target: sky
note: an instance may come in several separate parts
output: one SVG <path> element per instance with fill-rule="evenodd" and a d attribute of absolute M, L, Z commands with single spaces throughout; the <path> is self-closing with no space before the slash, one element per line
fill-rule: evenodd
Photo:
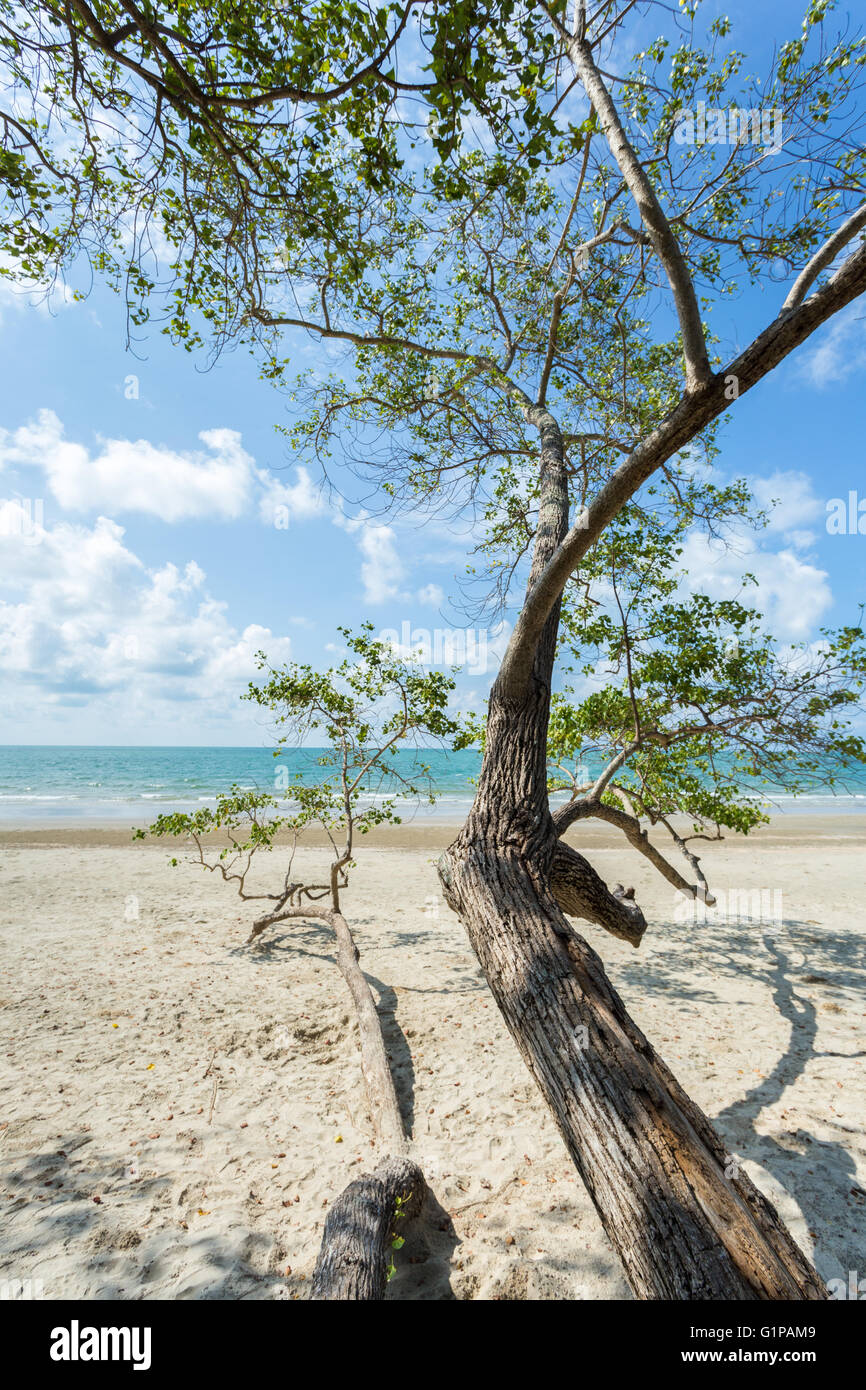
<path fill-rule="evenodd" d="M 469 526 L 388 521 L 321 493 L 315 473 L 299 466 L 278 426 L 290 423 L 286 400 L 258 378 L 252 358 L 228 353 L 211 370 L 153 330 L 129 347 L 123 302 L 98 284 L 83 303 L 58 295 L 48 308 L 0 283 L 0 744 L 260 744 L 264 736 L 256 715 L 237 699 L 255 673 L 255 652 L 264 648 L 273 663 L 292 659 L 328 665 L 339 648 L 338 626 L 370 621 L 379 632 L 429 636 L 447 662 L 466 654 L 456 702 L 465 709 L 482 703 L 508 636 L 508 620 L 481 631 L 461 611 L 456 581 L 469 559 Z M 863 501 L 866 532 L 866 472 L 863 461 L 866 388 L 866 304 L 855 304 L 737 403 L 721 437 L 720 472 L 749 478 L 761 503 L 778 500 L 770 528 L 722 554 L 694 535 L 685 554 L 691 587 L 718 595 L 738 592 L 745 568 L 759 578 L 758 601 L 780 641 L 813 641 L 821 626 L 855 622 L 863 599 L 866 535 L 827 530 L 834 499 Z M 786 291 L 778 285 L 723 306 L 716 328 L 743 341 L 777 313 Z M 299 337 L 289 344 L 298 370 L 332 366 L 321 345 Z"/>

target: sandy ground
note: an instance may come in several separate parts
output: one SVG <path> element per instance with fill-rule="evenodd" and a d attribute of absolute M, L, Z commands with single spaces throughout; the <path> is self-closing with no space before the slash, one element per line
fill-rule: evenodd
<path fill-rule="evenodd" d="M 243 945 L 254 911 L 201 869 L 169 867 L 164 846 L 131 845 L 121 829 L 54 829 L 0 834 L 0 1294 L 15 1294 L 21 1281 L 46 1298 L 304 1299 L 329 1201 L 369 1162 L 372 1149 L 352 1019 L 327 930 L 315 924 L 273 928 L 256 950 Z M 603 828 L 592 836 L 590 856 L 607 879 L 633 882 L 651 923 L 640 951 L 586 928 L 637 1021 L 723 1134 L 732 1154 L 776 1204 L 825 1279 L 866 1273 L 866 1095 L 862 820 L 788 817 L 751 841 L 708 847 L 704 863 L 722 893 L 765 890 L 765 921 L 723 919 L 700 925 L 675 920 L 673 890 Z M 365 849 L 344 901 L 380 1008 L 405 1113 L 434 1196 L 400 1254 L 388 1297 L 404 1299 L 604 1299 L 630 1296 L 598 1220 L 497 1013 L 460 927 L 441 900 L 432 857 L 450 839 L 447 826 L 412 826 Z M 322 851 L 310 846 L 300 862 L 322 863 Z"/>

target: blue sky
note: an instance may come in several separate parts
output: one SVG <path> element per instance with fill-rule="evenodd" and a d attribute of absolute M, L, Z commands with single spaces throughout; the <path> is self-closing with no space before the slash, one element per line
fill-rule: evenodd
<path fill-rule="evenodd" d="M 274 427 L 288 420 L 286 401 L 258 380 L 254 362 L 243 354 L 230 354 L 211 371 L 155 333 L 128 353 L 123 305 L 99 289 L 87 301 L 46 310 L 7 290 L 0 305 L 0 497 L 10 509 L 0 530 L 0 613 L 5 617 L 1 742 L 227 743 L 259 741 L 260 728 L 237 698 L 254 672 L 252 654 L 262 646 L 276 659 L 332 661 L 338 626 L 372 620 L 378 628 L 441 628 L 453 577 L 467 562 L 458 527 L 390 526 L 323 495 L 311 473 L 295 467 L 286 441 Z"/>
<path fill-rule="evenodd" d="M 0 743 L 258 744 L 263 732 L 238 696 L 253 673 L 252 653 L 264 646 L 274 659 L 331 660 L 339 626 L 370 619 L 377 629 L 460 628 L 466 620 L 447 601 L 468 558 L 467 536 L 454 526 L 383 522 L 319 496 L 314 476 L 299 471 L 277 426 L 288 421 L 286 401 L 257 378 L 253 360 L 239 353 L 226 355 L 211 371 L 153 331 L 129 353 L 121 300 L 99 287 L 82 304 L 57 301 L 51 313 L 4 288 L 0 301 Z M 782 499 L 771 529 L 736 554 L 717 555 L 696 538 L 688 553 L 691 585 L 719 593 L 736 590 L 742 569 L 754 569 L 772 628 L 782 640 L 812 639 L 820 625 L 854 621 L 862 598 L 865 536 L 827 534 L 826 503 L 853 490 L 866 500 L 863 452 L 866 369 L 866 305 L 856 304 L 736 405 L 722 438 L 721 472 L 751 477 L 762 500 Z M 754 329 L 774 316 L 785 295 L 781 285 L 719 309 L 716 329 L 745 343 Z M 461 704 L 478 704 L 492 679 L 507 628 L 486 633 L 488 662 L 460 679 Z M 297 368 L 327 365 L 323 348 L 297 339 Z M 27 507 L 43 525 L 34 532 L 20 518 Z"/>

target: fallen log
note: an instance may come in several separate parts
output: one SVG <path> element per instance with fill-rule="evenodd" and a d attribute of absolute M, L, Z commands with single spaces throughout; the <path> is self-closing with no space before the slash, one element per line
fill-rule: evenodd
<path fill-rule="evenodd" d="M 423 1173 L 417 1164 L 404 1156 L 386 1158 L 372 1173 L 363 1175 L 348 1185 L 329 1211 L 312 1282 L 312 1299 L 320 1301 L 377 1301 L 383 1299 L 392 1263 L 391 1252 L 394 1241 L 402 1239 L 402 1226 L 420 1212 L 426 1189 Z"/>
<path fill-rule="evenodd" d="M 422 1168 L 411 1158 L 373 994 L 359 963 L 359 953 L 350 929 L 342 913 L 332 908 L 294 907 L 256 923 L 249 941 L 257 940 L 265 926 L 293 917 L 326 921 L 336 935 L 337 963 L 352 998 L 359 1026 L 361 1061 L 370 1113 L 381 1158 L 375 1170 L 353 1180 L 332 1205 L 327 1217 L 312 1283 L 311 1299 L 322 1301 L 382 1301 L 392 1266 L 390 1254 L 396 1240 L 402 1243 L 403 1229 L 421 1210 L 427 1190 Z"/>

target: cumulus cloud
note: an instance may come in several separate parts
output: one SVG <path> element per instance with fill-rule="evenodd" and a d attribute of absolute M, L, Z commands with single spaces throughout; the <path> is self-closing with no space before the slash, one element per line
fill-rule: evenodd
<path fill-rule="evenodd" d="M 362 556 L 361 573 L 365 603 L 379 604 L 397 596 L 400 583 L 406 572 L 397 548 L 397 539 L 393 528 L 372 520 L 364 510 L 351 518 L 338 508 L 332 515 L 333 523 L 348 533 L 357 536 L 357 544 Z"/>
<path fill-rule="evenodd" d="M 827 573 L 796 554 L 792 546 L 774 552 L 760 548 L 751 534 L 742 534 L 731 546 L 693 531 L 686 540 L 681 561 L 686 574 L 685 587 L 692 592 L 703 592 L 714 598 L 741 598 L 746 605 L 758 608 L 765 616 L 769 630 L 782 640 L 799 641 L 809 637 L 833 602 Z M 755 576 L 759 588 L 749 586 L 743 593 L 743 576 L 747 571 Z"/>
<path fill-rule="evenodd" d="M 34 420 L 14 430 L 0 430 L 0 467 L 32 468 L 43 475 L 53 499 L 68 513 L 149 514 L 169 523 L 192 519 L 232 520 L 250 512 L 255 502 L 260 521 L 281 527 L 329 514 L 322 491 L 304 466 L 296 466 L 290 482 L 258 466 L 243 447 L 240 433 L 222 427 L 199 432 L 204 450 L 178 451 L 145 440 L 103 439 L 92 449 L 66 438 L 63 425 L 55 412 L 45 409 Z M 391 527 L 374 522 L 365 511 L 351 518 L 339 510 L 330 513 L 333 522 L 355 536 L 362 557 L 361 578 L 366 602 L 377 605 L 396 595 L 405 569 L 398 552 L 396 534 Z M 430 585 L 422 602 L 437 602 L 438 586 Z"/>
<path fill-rule="evenodd" d="M 67 438 L 60 418 L 47 408 L 32 421 L 14 430 L 0 430 L 0 468 L 31 469 L 41 474 L 54 501 L 65 511 L 79 515 L 100 513 L 115 516 L 138 513 L 157 517 L 167 523 L 193 519 L 225 521 L 256 513 L 264 524 L 286 528 L 296 522 L 326 517 L 354 537 L 361 555 L 360 575 L 365 602 L 377 605 L 397 596 L 406 571 L 394 529 L 371 518 L 365 510 L 351 517 L 328 503 L 321 488 L 302 464 L 295 467 L 289 480 L 258 466 L 243 446 L 239 431 L 217 427 L 199 432 L 203 450 L 177 450 L 142 439 L 100 439 L 93 448 Z M 418 591 L 418 602 L 438 606 L 445 600 L 442 588 L 431 582 Z"/>
<path fill-rule="evenodd" d="M 395 533 L 391 527 L 365 523 L 361 529 L 358 544 L 364 558 L 361 567 L 361 577 L 364 588 L 365 601 L 375 605 L 397 596 L 399 583 L 405 571 L 397 550 Z"/>
<path fill-rule="evenodd" d="M 332 523 L 354 537 L 362 558 L 360 574 L 363 587 L 363 598 L 366 603 L 379 605 L 398 596 L 404 601 L 409 602 L 409 594 L 400 591 L 400 584 L 408 572 L 398 549 L 398 537 L 394 528 L 372 519 L 367 511 L 363 509 L 353 516 L 348 516 L 338 504 L 331 514 Z"/>
<path fill-rule="evenodd" d="M 93 451 L 64 437 L 64 427 L 54 411 L 42 410 L 36 421 L 0 435 L 0 465 L 32 466 L 43 472 L 52 495 L 64 510 L 81 513 L 99 511 L 117 513 L 136 512 L 154 515 L 168 522 L 200 517 L 231 519 L 240 516 L 247 507 L 254 480 L 253 461 L 242 447 L 239 432 L 223 428 L 204 430 L 198 436 L 207 451 L 180 452 L 151 444 L 148 440 L 101 440 Z"/>
<path fill-rule="evenodd" d="M 792 535 L 809 523 L 815 521 L 824 514 L 824 502 L 814 494 L 810 477 L 804 471 L 778 470 L 768 476 L 750 478 L 749 485 L 760 507 L 768 513 L 769 519 L 767 533 L 787 533 Z"/>
<path fill-rule="evenodd" d="M 28 710 L 49 712 L 52 707 L 87 704 L 122 710 L 125 727 L 134 728 L 137 713 L 151 723 L 157 710 L 170 719 L 171 706 L 199 704 L 207 720 L 234 715 L 239 694 L 255 671 L 254 653 L 263 647 L 276 662 L 289 658 L 291 641 L 255 624 L 238 631 L 227 615 L 227 605 L 209 594 L 203 570 L 193 561 L 150 569 L 125 545 L 123 528 L 102 516 L 91 527 L 65 522 L 47 528 L 35 525 L 17 502 L 0 506 L 0 582 L 8 598 L 0 603 L 0 679 L 10 699 L 27 691 Z"/>
<path fill-rule="evenodd" d="M 322 514 L 327 508 L 320 488 L 314 484 L 307 469 L 301 465 L 294 470 L 295 482 L 289 485 L 266 470 L 256 470 L 262 489 L 259 504 L 260 519 L 270 525 L 288 524 L 295 520 L 306 520 Z"/>

